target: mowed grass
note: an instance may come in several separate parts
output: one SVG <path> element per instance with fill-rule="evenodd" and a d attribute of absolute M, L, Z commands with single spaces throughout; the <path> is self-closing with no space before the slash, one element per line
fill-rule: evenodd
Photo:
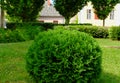
<path fill-rule="evenodd" d="M 101 47 L 103 52 L 102 61 L 102 69 L 103 71 L 100 79 L 99 82 L 96 83 L 120 83 L 120 41 L 115 41 L 108 39 L 96 39 Z"/>
<path fill-rule="evenodd" d="M 32 79 L 29 76 L 26 70 L 25 65 L 25 56 L 30 45 L 31 45 L 32 41 L 26 41 L 28 42 L 12 43 L 0 44 L 0 83 L 33 83 Z M 102 62 L 102 74 L 100 78 L 96 83 L 120 83 L 120 47 L 119 49 L 120 45 L 120 41 L 113 41 L 109 39 L 96 39 L 101 47 L 103 51 Z"/>
<path fill-rule="evenodd" d="M 27 72 L 25 68 L 25 55 L 27 51 L 27 50 L 29 47 L 32 41 L 28 41 L 26 42 L 14 43 L 0 44 L 0 83 L 32 83 L 32 81 Z"/>

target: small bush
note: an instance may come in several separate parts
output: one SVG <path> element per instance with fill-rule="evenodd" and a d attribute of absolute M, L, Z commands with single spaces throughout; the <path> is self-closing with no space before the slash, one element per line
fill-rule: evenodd
<path fill-rule="evenodd" d="M 15 42 L 19 42 L 29 40 L 34 40 L 35 38 L 38 34 L 38 33 L 42 32 L 41 28 L 43 27 L 39 26 L 35 26 L 27 25 L 23 25 L 25 26 L 18 27 L 15 29 L 10 30 L 12 29 L 0 29 L 0 43 L 6 43 Z"/>
<path fill-rule="evenodd" d="M 42 27 L 43 28 L 44 27 L 39 26 L 25 25 L 17 28 L 21 31 L 24 36 L 25 36 L 26 40 L 31 40 L 35 39 L 35 38 L 38 34 L 39 33 L 43 31 Z"/>
<path fill-rule="evenodd" d="M 95 40 L 90 36 L 82 32 L 81 32 L 74 30 L 73 31 L 60 29 L 55 29 L 57 30 L 48 30 L 50 31 L 40 33 L 38 37 L 36 38 L 34 42 L 29 49 L 26 58 L 26 67 L 29 74 L 35 79 L 36 83 L 88 83 L 92 82 L 91 83 L 100 76 L 101 72 L 101 50 L 99 46 Z"/>
<path fill-rule="evenodd" d="M 0 42 L 1 44 L 4 40 L 5 41 L 4 35 L 6 31 L 5 29 L 1 28 L 0 29 Z"/>
<path fill-rule="evenodd" d="M 8 29 L 4 30 L 6 29 L 0 29 L 0 32 L 2 31 L 2 33 L 0 33 L 0 38 L 0 43 L 5 43 L 16 42 L 25 41 L 25 39 L 22 33 L 17 29 L 13 31 L 12 31 Z"/>
<path fill-rule="evenodd" d="M 113 40 L 120 40 L 120 27 L 111 27 L 109 30 L 109 37 Z"/>
<path fill-rule="evenodd" d="M 18 29 L 11 31 L 12 30 L 8 30 L 10 31 L 9 38 L 6 39 L 9 39 L 8 42 L 17 42 L 26 41 L 26 38 L 25 37 L 19 29 Z"/>

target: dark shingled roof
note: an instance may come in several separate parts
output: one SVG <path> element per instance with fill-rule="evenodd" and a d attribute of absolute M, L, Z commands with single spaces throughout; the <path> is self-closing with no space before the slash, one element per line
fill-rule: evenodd
<path fill-rule="evenodd" d="M 43 7 L 43 8 L 39 14 L 41 15 L 39 16 L 63 16 L 61 15 L 60 15 L 58 11 L 57 12 L 53 5 L 48 5 L 48 2 L 46 0 L 45 3 Z"/>

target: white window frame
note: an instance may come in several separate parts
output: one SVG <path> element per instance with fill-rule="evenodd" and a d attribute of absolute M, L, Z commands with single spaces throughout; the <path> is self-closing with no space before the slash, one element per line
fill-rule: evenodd
<path fill-rule="evenodd" d="M 110 20 L 114 20 L 114 11 L 113 9 L 110 13 Z"/>
<path fill-rule="evenodd" d="M 91 9 L 87 9 L 87 19 L 89 19 L 90 21 L 91 17 L 91 13 L 92 13 Z"/>

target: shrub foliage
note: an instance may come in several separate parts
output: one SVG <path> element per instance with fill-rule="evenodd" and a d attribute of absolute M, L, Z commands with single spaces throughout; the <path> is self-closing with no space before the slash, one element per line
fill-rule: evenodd
<path fill-rule="evenodd" d="M 74 30 L 70 31 L 71 30 L 56 29 L 54 30 L 48 30 L 50 31 L 40 33 L 38 37 L 36 38 L 34 42 L 29 49 L 26 58 L 26 67 L 29 74 L 35 79 L 36 83 L 89 83 L 96 79 L 100 76 L 101 70 L 101 50 L 99 46 L 96 41 L 92 37 L 85 33 Z"/>
<path fill-rule="evenodd" d="M 34 26 L 29 25 L 20 27 L 17 28 L 12 30 L 10 29 L 0 29 L 0 43 L 6 43 L 15 42 L 19 42 L 29 40 L 33 40 L 38 34 L 38 33 L 42 31 L 41 28 L 41 26 Z"/>
<path fill-rule="evenodd" d="M 0 43 L 5 43 L 16 42 L 25 41 L 24 35 L 17 29 L 13 31 L 8 29 L 7 30 L 3 29 L 0 29 Z"/>
<path fill-rule="evenodd" d="M 86 26 L 82 25 L 84 26 L 78 25 L 74 26 L 68 25 L 70 26 L 55 26 L 55 28 L 59 27 L 57 28 L 63 28 L 73 30 L 78 30 L 78 31 L 87 33 L 91 35 L 95 38 L 107 38 L 109 33 L 108 34 L 108 30 L 106 28 L 94 26 Z"/>
<path fill-rule="evenodd" d="M 120 27 L 111 27 L 109 30 L 109 37 L 113 40 L 120 40 Z"/>

